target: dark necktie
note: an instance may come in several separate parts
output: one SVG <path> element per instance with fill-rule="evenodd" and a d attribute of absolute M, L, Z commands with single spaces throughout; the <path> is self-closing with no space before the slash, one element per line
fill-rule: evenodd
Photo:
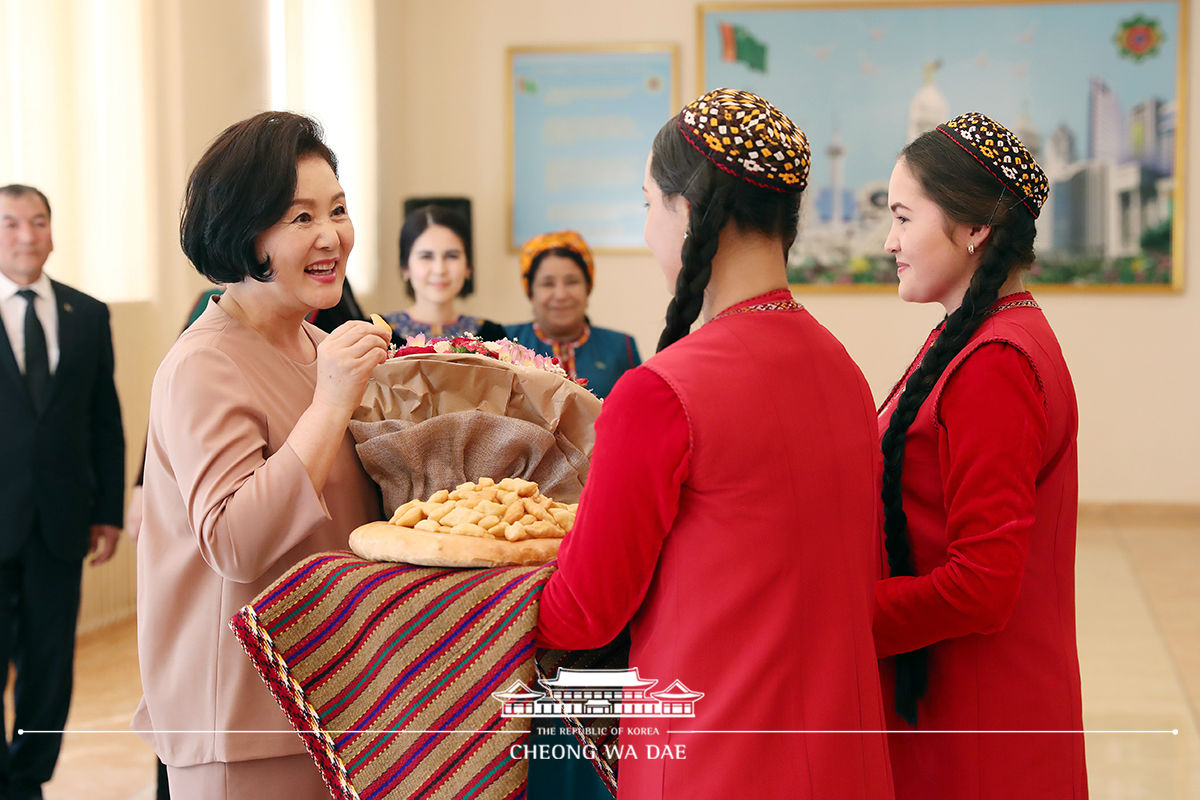
<path fill-rule="evenodd" d="M 46 398 L 50 376 L 47 344 L 43 327 L 37 315 L 34 302 L 38 294 L 30 289 L 22 289 L 17 292 L 27 303 L 24 324 L 25 354 L 25 379 L 30 396 L 36 409 L 40 410 Z"/>

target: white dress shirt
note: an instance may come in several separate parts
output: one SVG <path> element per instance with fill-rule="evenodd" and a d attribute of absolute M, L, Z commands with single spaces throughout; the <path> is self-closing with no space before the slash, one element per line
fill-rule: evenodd
<path fill-rule="evenodd" d="M 23 375 L 25 368 L 24 324 L 27 301 L 17 293 L 20 289 L 31 288 L 39 295 L 34 301 L 35 310 L 45 332 L 50 372 L 52 376 L 56 370 L 60 355 L 56 298 L 49 277 L 43 272 L 37 281 L 28 287 L 19 285 L 0 272 L 0 314 L 18 366 Z"/>

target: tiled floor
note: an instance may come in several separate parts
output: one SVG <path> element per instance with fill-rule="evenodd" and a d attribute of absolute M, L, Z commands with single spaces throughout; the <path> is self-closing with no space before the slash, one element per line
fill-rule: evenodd
<path fill-rule="evenodd" d="M 81 637 L 77 644 L 74 699 L 63 747 L 54 779 L 43 788 L 46 800 L 153 800 L 156 763 L 153 753 L 136 734 L 129 732 L 130 720 L 141 694 L 136 652 L 136 627 L 133 619 Z M 11 675 L 5 700 L 6 730 L 11 731 Z M 98 733 L 94 731 L 115 731 L 111 733 Z"/>
<path fill-rule="evenodd" d="M 1200 515 L 1193 511 L 1146 516 L 1127 512 L 1090 513 L 1081 519 L 1077 563 L 1078 642 L 1083 680 L 1084 720 L 1086 730 L 1179 730 L 1178 735 L 1092 733 L 1086 739 L 1091 796 L 1096 800 L 1182 800 L 1200 797 L 1200 743 L 1197 732 L 1197 712 L 1200 707 L 1200 584 L 1193 573 L 1200 560 Z"/>
<path fill-rule="evenodd" d="M 1078 623 L 1085 709 L 1087 736 L 1089 779 L 1092 800 L 1191 800 L 1200 796 L 1200 740 L 1197 733 L 1197 711 L 1200 707 L 1200 581 L 1195 577 L 1200 561 L 1200 509 L 1153 512 L 1109 509 L 1081 515 L 1078 554 Z M 126 729 L 139 695 L 134 626 L 130 621 L 81 639 L 78 655 L 76 699 L 58 771 L 44 793 L 49 800 L 75 800 L 82 797 L 147 800 L 153 797 L 154 760 L 152 754 L 136 735 L 129 733 L 91 733 L 87 731 Z M 1111 732 L 1177 730 L 1179 734 Z"/>

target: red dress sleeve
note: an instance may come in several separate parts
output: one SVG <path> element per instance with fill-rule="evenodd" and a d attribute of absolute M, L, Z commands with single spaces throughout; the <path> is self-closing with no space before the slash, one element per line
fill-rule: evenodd
<path fill-rule="evenodd" d="M 607 644 L 628 624 L 641 604 L 651 582 L 665 537 L 677 516 L 681 487 L 689 472 L 690 432 L 684 408 L 672 388 L 656 373 L 641 366 L 625 373 L 605 400 L 596 428 L 596 437 L 589 472 L 573 528 L 565 538 L 558 555 L 558 567 L 541 594 L 536 634 L 539 647 L 574 650 L 595 648 Z"/>
<path fill-rule="evenodd" d="M 1015 603 L 1021 583 L 1035 509 L 1036 484 L 1048 431 L 1043 392 L 1030 362 L 1017 348 L 998 342 L 985 345 L 963 361 L 944 386 L 937 414 L 940 468 L 947 513 L 946 561 L 925 575 L 887 578 L 876 584 L 875 642 L 879 658 L 917 649 L 941 640 L 977 633 L 993 633 L 1003 629 Z"/>

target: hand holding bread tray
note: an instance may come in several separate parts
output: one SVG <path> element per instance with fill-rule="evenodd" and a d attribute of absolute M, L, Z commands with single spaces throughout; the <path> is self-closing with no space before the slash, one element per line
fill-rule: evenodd
<path fill-rule="evenodd" d="M 568 377 L 555 360 L 542 357 L 512 342 L 482 342 L 476 338 L 426 341 L 420 336 L 375 370 L 361 405 L 349 425 L 365 470 L 380 485 L 390 521 L 369 523 L 351 533 L 351 548 L 362 558 L 444 567 L 482 567 L 541 564 L 553 558 L 574 520 L 574 508 L 586 478 L 594 436 L 593 425 L 602 405 L 599 399 Z"/>

